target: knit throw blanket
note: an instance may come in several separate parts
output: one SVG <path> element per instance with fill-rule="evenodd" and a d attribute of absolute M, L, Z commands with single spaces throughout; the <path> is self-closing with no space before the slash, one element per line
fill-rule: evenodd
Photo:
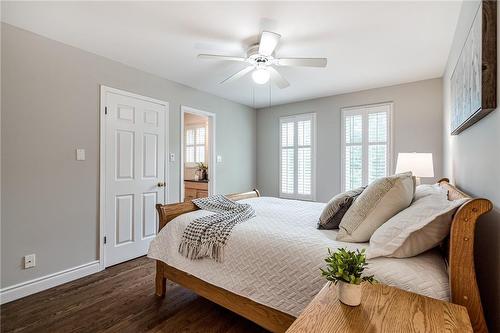
<path fill-rule="evenodd" d="M 191 201 L 197 206 L 202 209 L 217 213 L 217 214 L 201 217 L 190 222 L 184 231 L 179 248 L 179 253 L 190 259 L 200 259 L 206 257 L 210 257 L 218 262 L 222 262 L 224 257 L 224 248 L 234 226 L 255 216 L 255 210 L 248 204 L 240 204 L 228 199 L 222 195 L 214 195 L 207 198 L 200 198 Z"/>

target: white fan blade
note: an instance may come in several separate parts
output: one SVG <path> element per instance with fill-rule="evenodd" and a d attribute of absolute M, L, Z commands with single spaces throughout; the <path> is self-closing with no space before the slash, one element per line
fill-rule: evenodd
<path fill-rule="evenodd" d="M 326 67 L 327 63 L 327 59 L 325 58 L 284 58 L 280 59 L 277 59 L 277 64 L 281 66 L 292 66 L 313 67 Z"/>
<path fill-rule="evenodd" d="M 271 80 L 275 82 L 278 87 L 282 89 L 287 87 L 290 85 L 288 81 L 274 68 L 269 66 L 265 68 L 270 72 Z"/>
<path fill-rule="evenodd" d="M 221 82 L 219 83 L 221 84 L 230 82 L 238 79 L 244 76 L 253 70 L 254 68 L 253 66 L 249 66 L 237 72 Z"/>
<path fill-rule="evenodd" d="M 247 59 L 242 57 L 226 56 L 222 55 L 206 54 L 199 54 L 197 59 L 217 60 L 221 60 L 238 61 L 244 61 Z"/>
<path fill-rule="evenodd" d="M 272 55 L 278 43 L 281 36 L 282 35 L 280 35 L 276 33 L 266 31 L 262 31 L 261 37 L 259 45 L 259 54 L 263 55 L 268 56 Z"/>

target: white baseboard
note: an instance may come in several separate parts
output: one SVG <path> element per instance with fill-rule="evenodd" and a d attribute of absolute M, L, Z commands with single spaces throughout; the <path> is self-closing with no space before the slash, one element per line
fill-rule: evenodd
<path fill-rule="evenodd" d="M 0 290 L 0 304 L 4 304 L 23 297 L 48 289 L 80 278 L 100 271 L 99 261 L 95 261 L 51 274 L 31 280 L 7 287 Z"/>

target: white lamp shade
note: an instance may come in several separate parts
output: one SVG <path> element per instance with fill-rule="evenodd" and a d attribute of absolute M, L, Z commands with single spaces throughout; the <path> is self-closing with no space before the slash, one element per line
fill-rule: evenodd
<path fill-rule="evenodd" d="M 411 171 L 415 177 L 434 177 L 433 160 L 432 153 L 399 153 L 398 156 L 396 168 L 396 173 L 401 173 Z"/>

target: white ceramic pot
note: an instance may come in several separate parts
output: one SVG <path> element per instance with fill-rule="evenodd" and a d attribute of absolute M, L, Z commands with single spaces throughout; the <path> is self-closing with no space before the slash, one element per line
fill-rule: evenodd
<path fill-rule="evenodd" d="M 350 306 L 358 306 L 361 302 L 361 285 L 351 284 L 345 282 L 339 281 L 338 286 L 339 300 L 343 303 Z"/>

